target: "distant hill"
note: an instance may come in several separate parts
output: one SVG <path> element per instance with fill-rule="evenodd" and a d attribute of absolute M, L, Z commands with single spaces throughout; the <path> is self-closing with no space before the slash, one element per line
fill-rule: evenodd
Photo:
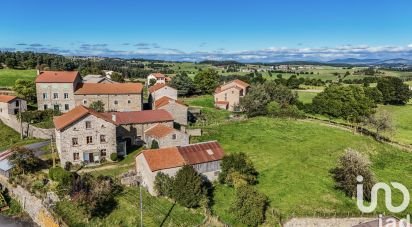
<path fill-rule="evenodd" d="M 350 58 L 346 58 L 344 59 L 337 59 L 329 61 L 326 63 L 338 64 L 342 64 L 361 65 L 412 65 L 412 60 L 401 58 L 388 59 L 384 60 L 380 59 L 364 59 Z"/>

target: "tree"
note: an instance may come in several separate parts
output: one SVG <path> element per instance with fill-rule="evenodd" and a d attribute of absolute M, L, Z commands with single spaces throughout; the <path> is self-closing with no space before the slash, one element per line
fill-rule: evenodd
<path fill-rule="evenodd" d="M 251 161 L 246 155 L 245 153 L 232 153 L 234 154 L 225 155 L 222 160 L 221 167 L 221 172 L 219 175 L 219 180 L 221 183 L 225 183 L 231 186 L 234 186 L 234 182 L 233 173 L 236 172 L 243 176 L 243 179 L 249 184 L 253 184 L 257 183 L 257 177 L 258 173 L 254 167 Z"/>
<path fill-rule="evenodd" d="M 10 151 L 12 154 L 9 159 L 10 162 L 13 166 L 13 173 L 18 175 L 19 174 L 23 174 L 36 171 L 40 168 L 40 160 L 35 156 L 33 151 L 24 147 L 20 147 L 19 146 L 15 147 L 12 147 Z"/>
<path fill-rule="evenodd" d="M 239 105 L 241 109 L 245 111 L 246 115 L 249 117 L 264 115 L 267 113 L 266 110 L 266 105 L 270 102 L 271 98 L 269 94 L 266 91 L 264 86 L 260 84 L 251 87 L 249 91 L 240 101 Z"/>
<path fill-rule="evenodd" d="M 247 226 L 257 226 L 265 221 L 265 213 L 267 208 L 268 202 L 267 196 L 259 192 L 250 186 L 242 186 L 236 190 L 236 196 L 235 200 L 232 205 L 230 210 L 232 211 L 239 220 L 239 221 Z"/>
<path fill-rule="evenodd" d="M 269 96 L 271 101 L 275 101 L 281 105 L 281 107 L 287 106 L 292 104 L 296 104 L 298 99 L 297 93 L 292 92 L 292 90 L 285 86 L 281 84 L 277 84 L 273 81 L 268 81 L 264 83 L 264 89 Z"/>
<path fill-rule="evenodd" d="M 375 87 L 364 87 L 365 95 L 375 102 L 375 104 L 383 103 L 383 96 L 381 92 Z"/>
<path fill-rule="evenodd" d="M 174 88 L 177 89 L 180 95 L 184 95 L 184 96 L 193 94 L 193 93 L 195 90 L 195 88 L 193 80 L 184 72 L 179 74 L 178 74 L 174 77 L 173 78 L 169 85 Z"/>
<path fill-rule="evenodd" d="M 402 80 L 400 78 L 394 77 L 383 77 L 385 78 L 381 78 L 378 80 L 377 89 L 382 93 L 383 97 L 383 103 L 386 104 L 403 105 L 407 103 L 412 96 L 412 94 L 407 84 L 404 84 Z"/>
<path fill-rule="evenodd" d="M 336 183 L 336 188 L 342 190 L 348 196 L 352 197 L 356 196 L 357 190 L 357 184 L 359 183 L 357 180 L 358 176 L 362 176 L 363 180 L 364 194 L 364 198 L 368 201 L 370 201 L 371 195 L 371 190 L 375 182 L 374 175 L 370 169 L 370 163 L 369 158 L 365 157 L 355 150 L 351 149 L 347 149 L 344 155 L 339 159 L 338 166 L 330 171 Z"/>
<path fill-rule="evenodd" d="M 151 144 L 151 149 L 159 149 L 159 144 L 157 140 L 153 140 Z"/>
<path fill-rule="evenodd" d="M 6 64 L 8 68 L 12 69 L 17 68 L 15 67 L 19 64 L 18 63 L 15 58 L 8 58 L 5 60 L 5 64 Z"/>
<path fill-rule="evenodd" d="M 115 72 L 113 72 L 111 76 L 111 80 L 112 80 L 119 83 L 123 83 L 125 82 L 124 77 L 122 74 Z"/>
<path fill-rule="evenodd" d="M 154 188 L 158 195 L 161 196 L 171 197 L 172 195 L 173 185 L 174 179 L 168 175 L 161 172 L 158 172 L 155 178 L 154 184 Z"/>
<path fill-rule="evenodd" d="M 156 84 L 157 80 L 153 78 L 149 80 L 149 87 L 150 87 Z"/>
<path fill-rule="evenodd" d="M 194 83 L 196 87 L 201 93 L 206 94 L 212 94 L 213 92 L 219 84 L 219 81 L 220 77 L 217 71 L 216 71 L 212 69 L 206 69 L 208 70 L 201 71 L 196 74 L 194 78 Z"/>
<path fill-rule="evenodd" d="M 34 82 L 35 81 L 21 79 L 17 79 L 13 88 L 14 91 L 16 92 L 17 96 L 30 102 L 36 100 L 36 86 Z"/>
<path fill-rule="evenodd" d="M 368 122 L 370 126 L 374 128 L 376 131 L 376 139 L 378 139 L 379 141 L 381 131 L 386 131 L 391 132 L 395 129 L 394 128 L 392 117 L 390 113 L 388 111 L 382 110 L 383 111 L 378 111 L 378 112 L 372 115 L 368 118 Z"/>
<path fill-rule="evenodd" d="M 322 114 L 329 116 L 329 117 L 342 118 L 351 122 L 360 122 L 363 118 L 367 117 L 372 114 L 375 110 L 376 105 L 374 101 L 366 95 L 363 87 L 355 86 L 349 86 L 331 85 L 322 92 L 315 96 L 312 103 L 312 109 L 315 113 Z"/>
<path fill-rule="evenodd" d="M 201 200 L 205 198 L 205 192 L 204 185 L 202 182 L 201 176 L 196 171 L 193 167 L 189 165 L 185 165 L 178 171 L 174 178 L 172 193 L 172 197 L 176 200 L 176 202 L 183 206 L 190 208 L 196 207 L 200 205 Z"/>
<path fill-rule="evenodd" d="M 97 100 L 99 101 L 92 102 L 89 107 L 94 110 L 98 112 L 104 112 L 105 110 L 105 105 L 101 100 Z"/>

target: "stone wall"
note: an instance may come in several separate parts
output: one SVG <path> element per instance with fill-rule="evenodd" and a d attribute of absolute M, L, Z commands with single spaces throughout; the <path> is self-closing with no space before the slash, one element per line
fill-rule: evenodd
<path fill-rule="evenodd" d="M 43 139 L 50 139 L 53 134 L 54 136 L 54 128 L 52 129 L 45 129 L 36 127 L 27 123 L 23 122 L 22 126 L 21 126 L 20 122 L 15 115 L 9 115 L 6 117 L 0 116 L 0 119 L 4 124 L 13 129 L 17 132 L 20 133 L 21 129 L 21 127 L 23 127 L 23 134 L 25 137 L 29 137 Z"/>
<path fill-rule="evenodd" d="M 33 195 L 25 189 L 20 186 L 14 187 L 8 183 L 7 179 L 3 177 L 0 177 L 0 184 L 7 188 L 11 196 L 17 200 L 25 211 L 32 219 L 37 225 L 44 227 L 51 227 L 66 226 L 65 224 L 58 221 L 52 214 L 44 204 L 43 206 L 43 201 Z"/>
<path fill-rule="evenodd" d="M 169 112 L 172 116 L 175 122 L 181 125 L 187 125 L 188 121 L 188 107 L 173 101 L 168 104 L 161 107 L 158 109 L 164 109 Z"/>
<path fill-rule="evenodd" d="M 348 227 L 356 225 L 360 223 L 366 222 L 374 219 L 372 218 L 364 218 L 358 217 L 360 218 L 294 218 L 289 221 L 282 226 L 287 227 Z"/>
<path fill-rule="evenodd" d="M 102 101 L 104 104 L 105 111 L 113 112 L 141 111 L 142 109 L 142 94 L 129 94 L 107 95 L 87 95 L 75 94 L 75 106 L 83 105 L 89 107 L 93 102 Z"/>

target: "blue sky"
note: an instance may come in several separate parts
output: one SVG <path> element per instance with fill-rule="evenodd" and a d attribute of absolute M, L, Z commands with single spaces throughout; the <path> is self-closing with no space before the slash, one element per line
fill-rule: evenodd
<path fill-rule="evenodd" d="M 412 1 L 408 0 L 377 1 L 367 0 L 313 0 L 309 1 L 299 0 L 250 1 L 240 0 L 177 1 L 97 0 L 7 0 L 2 1 L 0 17 L 0 48 L 12 50 L 29 50 L 56 53 L 67 55 L 92 55 L 130 57 L 141 57 L 176 60 L 201 60 L 205 59 L 253 61 L 304 60 L 326 60 L 349 57 L 366 58 L 392 58 L 397 57 L 412 58 Z"/>

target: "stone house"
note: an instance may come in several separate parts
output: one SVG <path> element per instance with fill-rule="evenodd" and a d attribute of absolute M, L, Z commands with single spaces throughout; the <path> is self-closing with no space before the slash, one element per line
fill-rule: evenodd
<path fill-rule="evenodd" d="M 239 111 L 238 106 L 241 98 L 245 96 L 247 93 L 250 86 L 250 85 L 240 80 L 234 80 L 220 86 L 215 89 L 214 95 L 215 107 L 222 109 L 225 109 L 231 111 Z"/>
<path fill-rule="evenodd" d="M 52 109 L 58 110 L 62 112 L 67 112 L 75 107 L 75 103 L 74 92 L 80 82 L 81 84 L 82 79 L 77 71 L 45 71 L 43 72 L 39 72 L 35 81 L 36 85 L 37 102 L 39 110 Z"/>
<path fill-rule="evenodd" d="M 144 132 L 148 129 L 152 127 L 157 124 L 163 124 L 173 128 L 173 119 L 172 115 L 168 112 L 164 110 L 146 110 L 144 111 L 118 112 L 106 113 L 102 113 L 105 117 L 112 119 L 118 126 L 116 130 L 117 138 L 118 141 L 121 142 L 125 141 L 127 146 L 138 145 L 143 145 L 145 141 L 144 140 Z"/>
<path fill-rule="evenodd" d="M 153 104 L 154 109 L 163 109 L 168 111 L 173 117 L 175 122 L 179 124 L 180 125 L 186 126 L 188 123 L 188 107 L 184 103 L 166 96 L 164 96 L 156 101 L 155 100 L 154 106 Z"/>
<path fill-rule="evenodd" d="M 157 149 L 145 150 L 136 156 L 136 171 L 141 177 L 143 186 L 146 187 L 150 194 L 156 195 L 154 188 L 154 183 L 156 175 L 160 172 L 173 176 L 185 165 L 192 165 L 196 171 L 210 181 L 215 181 L 221 171 L 221 161 L 224 155 L 224 151 L 217 141 L 212 141 L 208 142 L 199 143 L 182 146 L 170 147 Z"/>
<path fill-rule="evenodd" d="M 110 118 L 89 108 L 82 106 L 78 106 L 65 114 L 54 118 L 53 121 L 55 126 L 56 144 L 62 167 L 66 162 L 70 162 L 74 164 L 81 164 L 98 163 L 103 159 L 110 160 L 110 155 L 113 153 L 117 153 L 116 132 L 117 123 Z"/>
<path fill-rule="evenodd" d="M 27 111 L 27 103 L 26 101 L 15 96 L 5 95 L 0 95 L 0 117 L 5 118 L 9 118 L 10 115 L 16 115 L 20 112 L 24 112 Z"/>
<path fill-rule="evenodd" d="M 166 82 L 166 76 L 164 74 L 160 73 L 152 73 L 147 76 L 146 86 L 149 87 L 150 85 L 151 80 L 156 80 L 156 83 L 154 84 L 165 84 Z"/>
<path fill-rule="evenodd" d="M 138 83 L 116 83 L 112 84 L 108 83 L 86 83 L 84 84 L 79 84 L 78 89 L 74 92 L 75 104 L 76 106 L 81 105 L 88 106 L 92 103 L 97 101 L 101 101 L 105 104 L 104 107 L 106 111 L 138 111 L 142 110 L 142 92 L 143 88 L 142 84 Z"/>
<path fill-rule="evenodd" d="M 177 90 L 164 84 L 156 84 L 148 88 L 149 94 L 149 102 L 152 106 L 153 107 L 154 102 L 158 100 L 163 97 L 168 97 L 172 99 L 177 100 L 178 99 Z"/>
<path fill-rule="evenodd" d="M 157 124 L 144 131 L 144 141 L 146 142 L 146 146 L 147 148 L 151 148 L 153 141 L 157 141 L 160 149 L 161 148 L 175 146 L 179 146 L 188 145 L 189 143 L 189 135 L 183 132 L 168 126 L 164 124 Z"/>

